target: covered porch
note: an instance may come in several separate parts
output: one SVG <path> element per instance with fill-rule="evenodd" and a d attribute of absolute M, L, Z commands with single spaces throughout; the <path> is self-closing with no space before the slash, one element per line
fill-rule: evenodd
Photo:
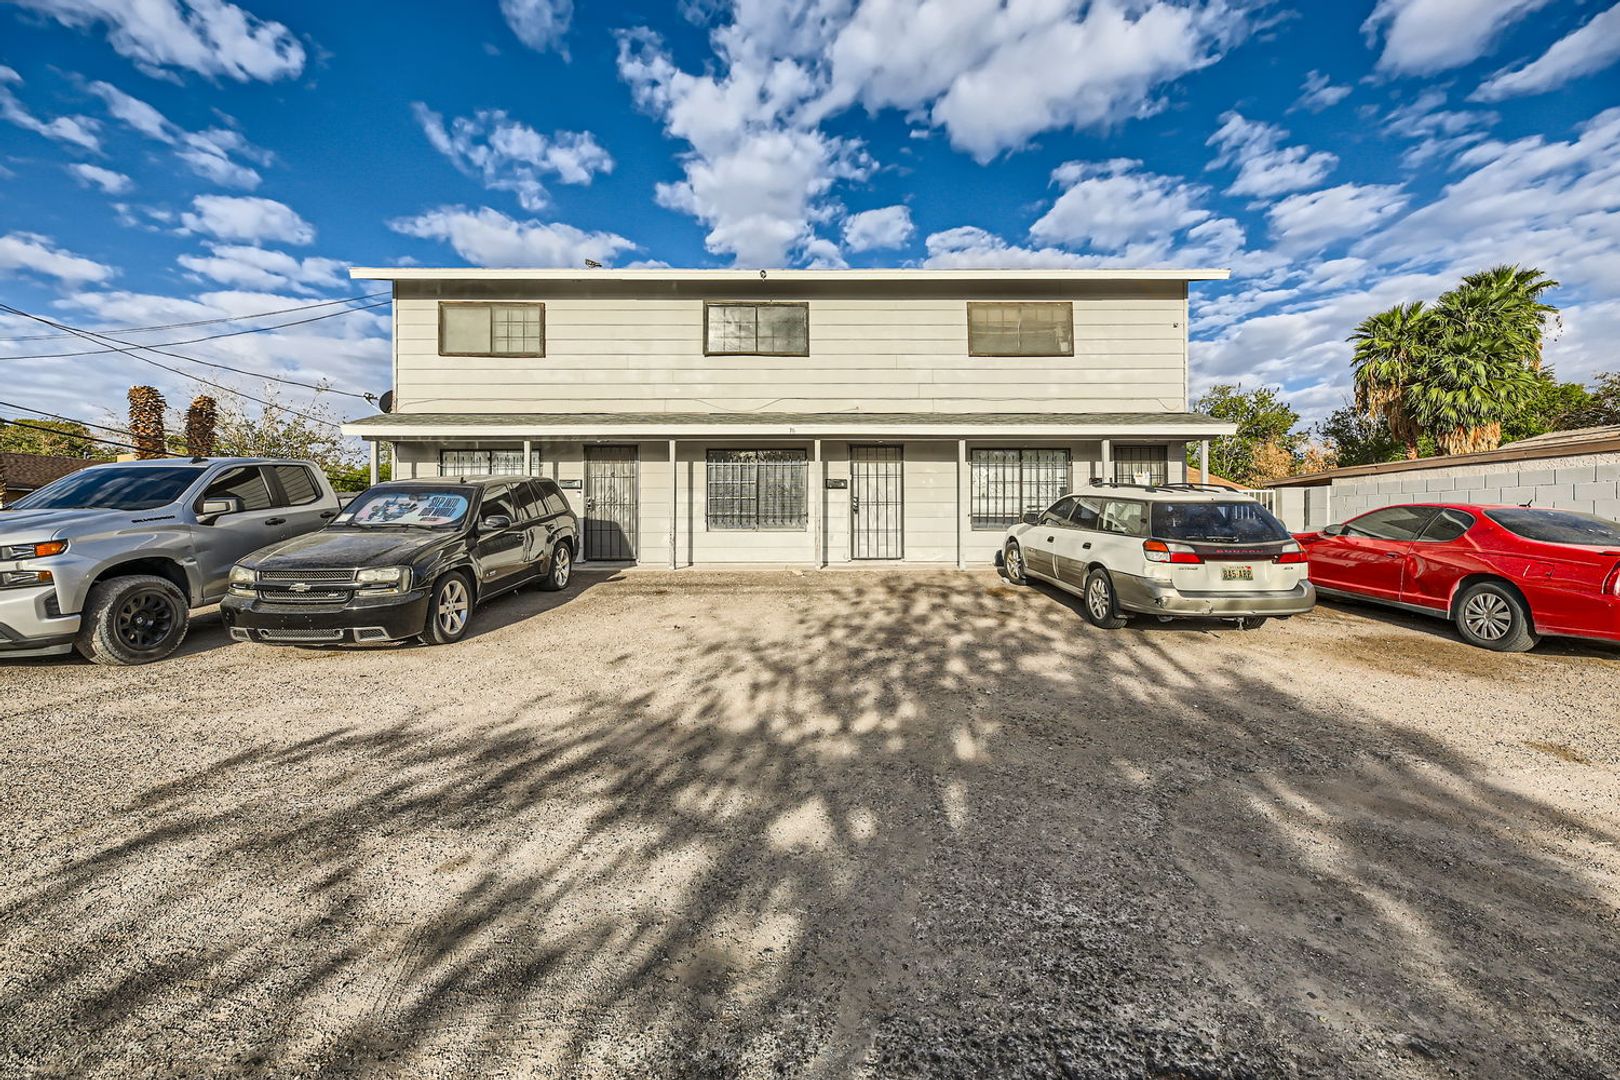
<path fill-rule="evenodd" d="M 822 567 L 896 563 L 965 567 L 990 565 L 999 549 L 1003 531 L 1028 507 L 1042 506 L 1095 480 L 1181 482 L 1188 443 L 1207 448 L 1209 438 L 1230 433 L 1233 426 L 1198 414 L 654 414 L 391 414 L 352 422 L 344 430 L 371 443 L 374 468 L 380 443 L 392 445 L 396 478 L 497 474 L 545 476 L 557 480 L 583 522 L 584 561 L 674 568 L 742 564 Z"/>

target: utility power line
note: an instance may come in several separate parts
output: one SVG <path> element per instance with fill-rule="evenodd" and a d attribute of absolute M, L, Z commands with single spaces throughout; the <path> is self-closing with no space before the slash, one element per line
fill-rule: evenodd
<path fill-rule="evenodd" d="M 390 295 L 387 290 L 339 299 L 308 303 L 291 307 L 255 313 L 157 325 L 107 328 L 106 333 L 131 333 L 183 328 L 220 323 L 236 322 L 370 299 Z M 67 332 L 25 336 L 0 335 L 0 341 L 14 341 L 48 340 L 71 336 Z"/>
<path fill-rule="evenodd" d="M 193 344 L 217 339 L 261 333 L 305 324 L 387 306 L 391 301 L 353 307 L 312 317 L 267 326 L 227 332 L 171 342 L 162 342 L 155 345 L 136 345 L 137 348 L 157 351 L 172 346 Z M 0 361 L 7 361 L 64 358 L 99 355 L 120 350 L 109 347 L 102 349 L 60 353 L 0 356 Z"/>
<path fill-rule="evenodd" d="M 0 426 L 8 425 L 25 429 L 43 432 L 62 438 L 117 447 L 123 449 L 139 451 L 139 447 L 131 443 L 100 438 L 94 436 L 63 432 L 42 425 L 14 419 L 0 418 Z"/>
<path fill-rule="evenodd" d="M 283 404 L 260 398 L 237 389 L 136 354 L 136 350 L 144 348 L 53 321 L 0 303 L 0 310 L 52 326 L 101 345 L 114 341 L 115 347 L 110 350 L 123 353 L 150 365 L 194 381 L 316 423 L 335 428 L 341 426 L 335 422 L 290 408 Z M 159 349 L 150 349 L 160 354 L 270 381 L 354 397 L 369 401 L 375 400 L 372 395 L 337 390 L 327 387 L 281 378 L 221 364 L 209 362 Z"/>

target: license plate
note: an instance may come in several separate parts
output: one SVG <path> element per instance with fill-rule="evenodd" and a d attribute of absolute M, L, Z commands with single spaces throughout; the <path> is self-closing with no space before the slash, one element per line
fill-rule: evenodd
<path fill-rule="evenodd" d="M 1253 581 L 1253 566 L 1230 566 L 1222 568 L 1222 581 Z"/>

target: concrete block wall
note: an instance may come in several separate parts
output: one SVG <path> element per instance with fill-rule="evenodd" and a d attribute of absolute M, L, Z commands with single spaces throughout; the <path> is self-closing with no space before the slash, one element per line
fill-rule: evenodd
<path fill-rule="evenodd" d="M 1530 503 L 1535 506 L 1584 512 L 1620 521 L 1620 453 L 1448 467 L 1440 466 L 1408 472 L 1338 479 L 1323 488 L 1279 488 L 1278 514 L 1293 530 L 1314 529 L 1331 522 L 1341 522 L 1374 509 L 1406 502 L 1454 502 L 1510 504 Z M 1321 493 L 1316 508 L 1306 506 L 1308 497 L 1293 492 Z"/>

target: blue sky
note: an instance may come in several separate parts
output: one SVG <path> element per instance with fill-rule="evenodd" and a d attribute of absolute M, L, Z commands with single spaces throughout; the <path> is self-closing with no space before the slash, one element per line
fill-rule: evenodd
<path fill-rule="evenodd" d="M 1378 0 L 1291 5 L 1244 0 L 646 0 L 576 5 L 569 0 L 299 4 L 249 0 L 16 0 L 0 8 L 0 298 L 76 327 L 199 326 L 121 334 L 149 345 L 300 320 L 342 307 L 264 315 L 375 289 L 347 281 L 347 265 L 611 265 L 1228 266 L 1232 282 L 1194 288 L 1193 383 L 1276 384 L 1311 419 L 1342 403 L 1348 386 L 1346 334 L 1362 316 L 1398 301 L 1434 296 L 1463 273 L 1502 261 L 1533 263 L 1560 280 L 1564 323 L 1547 357 L 1565 379 L 1620 367 L 1620 5 L 1602 0 Z M 386 307 L 174 348 L 188 356 L 355 392 L 387 388 Z M 131 382 L 153 381 L 179 406 L 202 387 L 122 354 L 0 361 L 0 400 L 104 421 Z M 0 357 L 92 348 L 16 318 L 0 318 Z M 258 380 L 155 355 L 167 364 L 261 394 Z M 362 399 L 327 398 L 343 416 L 371 411 Z M 309 390 L 283 385 L 289 404 L 309 401 Z"/>

